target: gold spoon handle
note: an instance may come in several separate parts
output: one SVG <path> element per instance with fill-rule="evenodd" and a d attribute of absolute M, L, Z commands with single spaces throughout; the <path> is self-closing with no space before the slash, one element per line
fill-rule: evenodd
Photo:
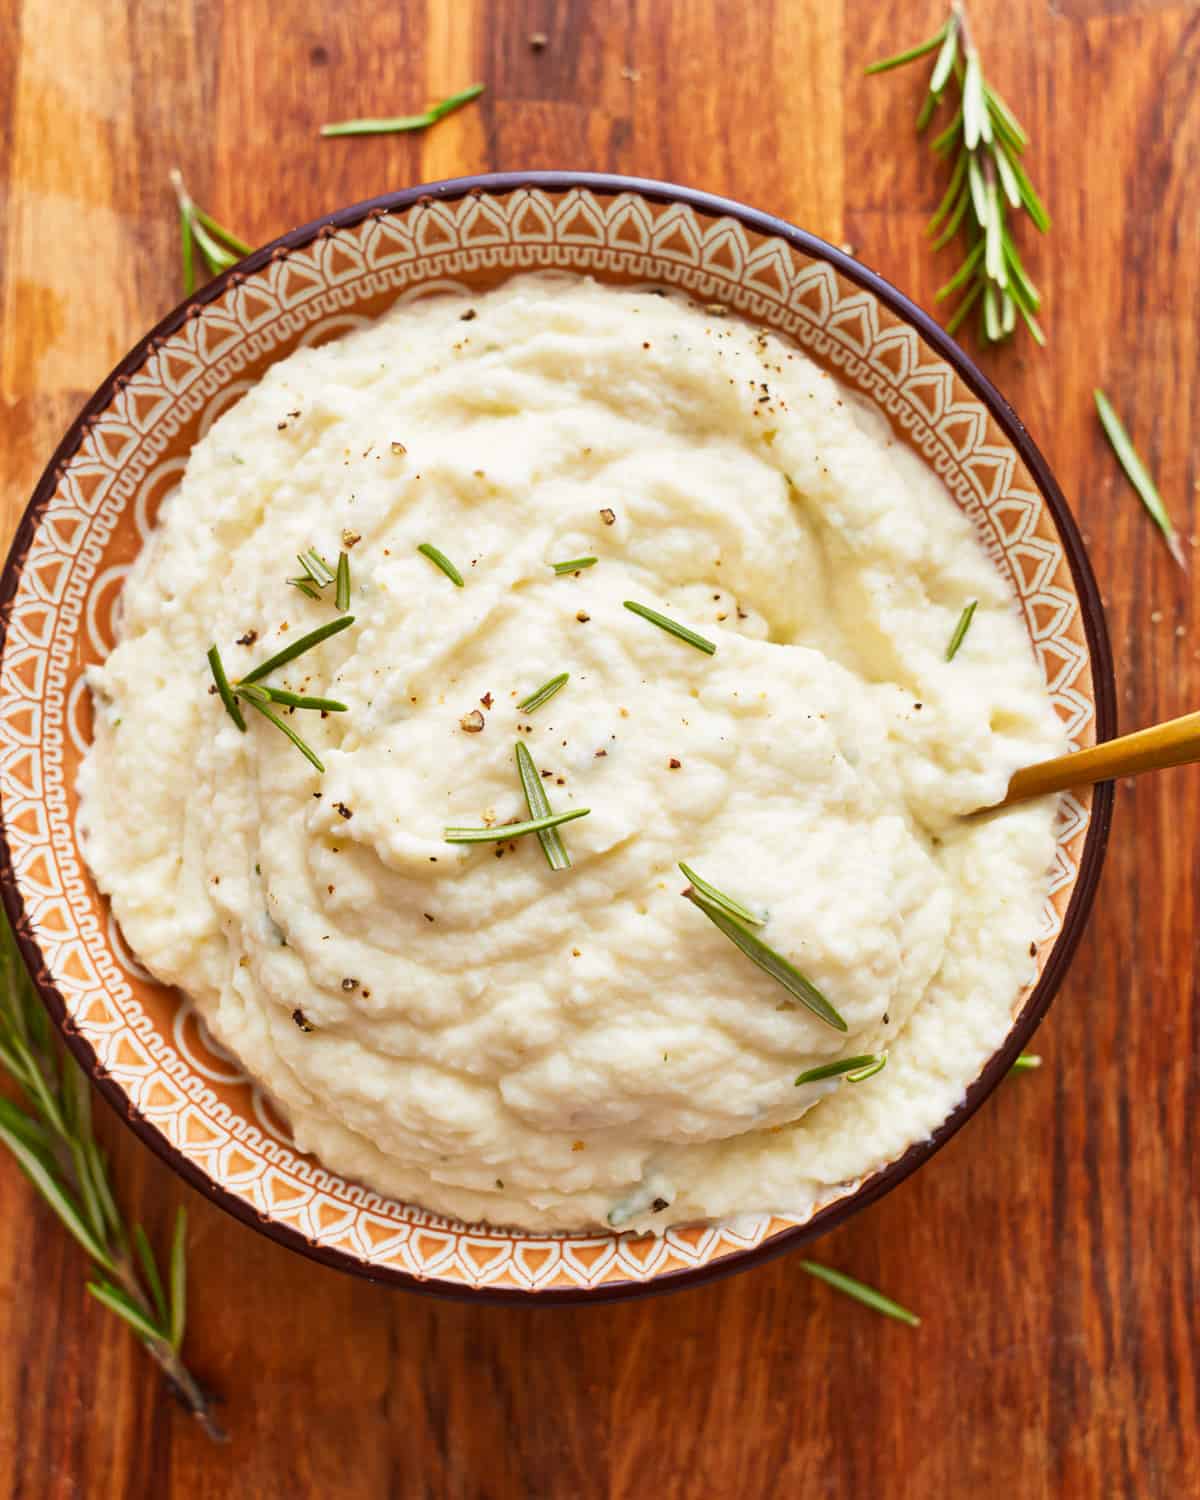
<path fill-rule="evenodd" d="M 1152 727 L 1113 739 L 1089 749 L 1048 760 L 1019 770 L 1012 776 L 1005 797 L 994 806 L 1003 807 L 1035 797 L 1118 778 L 1200 761 L 1200 712 L 1195 712 Z"/>

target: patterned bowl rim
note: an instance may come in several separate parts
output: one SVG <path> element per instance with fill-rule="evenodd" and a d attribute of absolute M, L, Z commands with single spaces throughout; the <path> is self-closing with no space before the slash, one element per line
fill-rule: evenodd
<path fill-rule="evenodd" d="M 483 174 L 443 180 L 377 196 L 313 220 L 272 241 L 186 298 L 129 351 L 86 403 L 54 453 L 21 518 L 0 579 L 0 661 L 4 653 L 13 602 L 42 509 L 54 492 L 60 472 L 82 443 L 91 420 L 109 406 L 123 380 L 137 371 L 160 340 L 175 332 L 192 313 L 222 295 L 233 278 L 255 273 L 276 255 L 309 245 L 323 232 L 354 227 L 373 214 L 401 211 L 423 201 L 456 200 L 468 195 L 505 195 L 526 187 L 558 194 L 582 187 L 604 197 L 632 193 L 658 204 L 681 204 L 706 217 L 729 217 L 757 234 L 782 239 L 806 257 L 825 262 L 909 324 L 985 406 L 1030 473 L 1053 518 L 1079 600 L 1092 671 L 1097 742 L 1116 733 L 1116 698 L 1111 649 L 1100 596 L 1080 532 L 1048 465 L 1014 410 L 968 355 L 933 319 L 883 277 L 813 234 L 736 201 L 667 182 L 620 175 L 560 170 Z M 694 1286 L 758 1265 L 829 1231 L 897 1186 L 933 1155 L 975 1114 L 1029 1042 L 1061 983 L 1080 940 L 1099 882 L 1112 817 L 1113 783 L 1097 785 L 1076 883 L 1059 933 L 1038 981 L 1003 1044 L 968 1089 L 962 1102 L 934 1132 L 802 1224 L 785 1228 L 753 1246 L 696 1267 L 685 1267 L 645 1279 L 585 1288 L 533 1289 L 477 1287 L 422 1280 L 393 1267 L 370 1266 L 340 1249 L 313 1244 L 295 1229 L 266 1218 L 195 1165 L 135 1108 L 123 1089 L 103 1071 L 89 1042 L 69 1023 L 63 998 L 49 977 L 38 944 L 20 929 L 25 905 L 16 880 L 3 812 L 0 807 L 0 894 L 23 959 L 63 1040 L 101 1093 L 132 1131 L 193 1188 L 259 1233 L 326 1266 L 441 1298 L 538 1305 L 620 1300 Z"/>

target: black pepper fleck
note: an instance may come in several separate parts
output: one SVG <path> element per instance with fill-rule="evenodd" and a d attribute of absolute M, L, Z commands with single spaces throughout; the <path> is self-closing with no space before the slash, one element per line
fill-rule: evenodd
<path fill-rule="evenodd" d="M 254 644 L 258 638 L 258 631 L 251 629 L 242 636 L 237 639 L 237 644 L 243 646 L 248 647 Z"/>
<path fill-rule="evenodd" d="M 292 1013 L 292 1018 L 294 1022 L 301 1031 L 307 1033 L 311 1032 L 315 1029 L 312 1024 L 308 1021 L 301 1009 L 297 1008 Z"/>

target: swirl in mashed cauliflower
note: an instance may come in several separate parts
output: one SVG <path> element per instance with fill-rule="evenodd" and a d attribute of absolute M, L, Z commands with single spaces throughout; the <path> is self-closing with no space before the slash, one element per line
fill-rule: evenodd
<path fill-rule="evenodd" d="M 802 1217 L 937 1128 L 1005 1036 L 1030 966 L 1054 843 L 1050 802 L 967 824 L 958 815 L 999 797 L 1015 766 L 1062 750 L 1063 739 L 1005 585 L 939 480 L 845 389 L 784 341 L 671 296 L 528 276 L 474 298 L 447 294 L 398 309 L 347 338 L 285 358 L 199 441 L 124 589 L 120 643 L 91 679 L 97 703 L 95 740 L 82 772 L 84 847 L 128 941 L 153 974 L 193 995 L 210 1029 L 278 1100 L 301 1146 L 344 1174 L 445 1215 L 549 1231 L 615 1223 L 643 1229 L 769 1210 Z M 274 675 L 276 685 L 341 699 L 348 713 L 294 716 L 327 768 L 323 776 L 257 714 L 241 734 L 211 690 L 204 653 L 216 641 L 232 678 L 335 615 L 331 589 L 313 601 L 286 582 L 305 548 L 351 554 L 354 625 Z M 794 1003 L 685 898 L 678 860 L 770 918 L 761 935 L 816 983 L 848 1023 L 845 1035 Z M 555 811 L 591 808 L 561 830 L 573 867 L 552 871 L 535 837 L 497 846 L 447 844 L 443 826 L 514 822 L 528 816 L 513 761 L 517 738 L 528 746 Z M 847 1055 L 884 1052 L 888 1063 L 875 1077 L 795 1086 L 798 1073 Z M 649 605 L 715 642 L 711 658 L 622 607 L 627 598 Z M 564 670 L 568 685 L 529 714 L 517 702 Z M 435 543 L 465 575 L 459 589 L 416 548 Z M 945 649 L 968 599 L 980 605 L 955 659 Z M 596 566 L 558 576 L 550 564 L 589 554 Z"/>

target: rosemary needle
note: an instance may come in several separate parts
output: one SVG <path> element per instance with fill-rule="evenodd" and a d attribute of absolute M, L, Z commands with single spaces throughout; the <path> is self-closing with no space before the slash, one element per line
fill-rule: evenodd
<path fill-rule="evenodd" d="M 844 1075 L 852 1082 L 860 1082 L 880 1071 L 886 1064 L 886 1053 L 860 1055 L 846 1058 L 810 1069 L 800 1074 L 795 1080 L 796 1087 Z"/>
<path fill-rule="evenodd" d="M 550 679 L 536 690 L 518 703 L 517 707 L 519 711 L 528 713 L 540 707 L 556 694 L 569 681 L 569 673 L 563 672 Z"/>
<path fill-rule="evenodd" d="M 746 923 L 733 916 L 721 906 L 705 897 L 695 887 L 690 887 L 682 894 L 695 905 L 756 965 L 779 983 L 799 1002 L 825 1023 L 842 1032 L 848 1031 L 847 1024 L 818 988 L 787 960 L 759 938 Z"/>
<path fill-rule="evenodd" d="M 947 662 L 952 661 L 960 648 L 970 626 L 978 604 L 978 600 L 972 600 L 964 608 L 960 616 L 946 651 L 945 658 Z"/>
<path fill-rule="evenodd" d="M 239 679 L 239 685 L 256 682 L 328 638 L 347 628 L 354 623 L 354 616 L 344 615 L 317 628 L 301 637 Z"/>
<path fill-rule="evenodd" d="M 477 83 L 437 103 L 423 113 L 399 117 L 354 119 L 323 125 L 320 132 L 323 137 L 330 137 L 412 131 L 426 129 L 453 111 L 472 101 L 484 92 L 485 84 Z"/>
<path fill-rule="evenodd" d="M 765 919 L 756 915 L 703 879 L 687 864 L 680 861 L 678 867 L 694 888 L 710 901 L 741 921 L 757 926 L 765 926 Z"/>
<path fill-rule="evenodd" d="M 623 602 L 626 609 L 647 620 L 706 654 L 713 655 L 717 649 L 715 644 L 686 627 L 652 609 L 637 602 L 627 600 Z"/>
<path fill-rule="evenodd" d="M 1041 1055 L 1022 1053 L 1015 1060 L 1010 1068 L 1010 1072 L 1036 1070 L 1042 1066 L 1042 1060 Z"/>
<path fill-rule="evenodd" d="M 339 555 L 336 574 L 335 601 L 335 606 L 340 613 L 345 613 L 349 610 L 351 584 L 350 577 L 349 554 L 343 550 Z"/>
<path fill-rule="evenodd" d="M 515 743 L 516 764 L 531 819 L 540 819 L 552 815 L 550 803 L 528 748 L 521 740 Z M 570 857 L 556 828 L 544 828 L 539 830 L 537 836 L 551 870 L 562 870 L 571 867 Z"/>
<path fill-rule="evenodd" d="M 298 560 L 305 572 L 319 590 L 334 580 L 334 574 L 327 564 L 312 547 L 298 555 Z"/>
<path fill-rule="evenodd" d="M 598 562 L 598 558 L 594 556 L 587 556 L 554 563 L 550 565 L 556 575 L 564 575 L 590 568 Z"/>
<path fill-rule="evenodd" d="M 319 601 L 321 596 L 319 590 L 315 588 L 308 578 L 295 577 L 286 579 L 287 584 L 296 588 L 311 599 Z"/>
<path fill-rule="evenodd" d="M 558 826 L 586 815 L 591 811 L 587 808 L 577 808 L 560 813 L 547 815 L 519 823 L 486 828 L 448 827 L 444 829 L 445 842 L 467 844 L 505 841 Z"/>
<path fill-rule="evenodd" d="M 226 710 L 240 731 L 246 733 L 246 723 L 233 695 L 217 646 L 214 643 L 206 654 L 218 693 Z"/>
<path fill-rule="evenodd" d="M 1106 434 L 1122 468 L 1166 541 L 1172 556 L 1181 568 L 1186 568 L 1186 562 L 1177 534 L 1154 482 L 1137 452 L 1124 426 L 1104 393 L 1096 388 L 1094 395 L 1097 410 Z"/>
<path fill-rule="evenodd" d="M 432 561 L 457 587 L 464 587 L 463 577 L 453 563 L 437 548 L 430 543 L 421 543 L 416 550 Z"/>
<path fill-rule="evenodd" d="M 263 692 L 268 700 L 292 707 L 331 713 L 348 711 L 348 706 L 338 701 L 323 697 L 297 694 L 287 690 L 268 685 L 250 687 L 240 686 L 236 691 L 251 697 Z"/>
<path fill-rule="evenodd" d="M 324 773 L 325 768 L 321 760 L 300 735 L 265 703 L 259 701 L 258 695 L 243 694 L 244 700 L 279 729 L 301 752 L 319 772 Z"/>
<path fill-rule="evenodd" d="M 800 1266 L 808 1273 L 867 1306 L 885 1315 L 914 1327 L 920 1326 L 920 1317 L 870 1287 L 845 1274 L 814 1262 L 803 1259 Z"/>

